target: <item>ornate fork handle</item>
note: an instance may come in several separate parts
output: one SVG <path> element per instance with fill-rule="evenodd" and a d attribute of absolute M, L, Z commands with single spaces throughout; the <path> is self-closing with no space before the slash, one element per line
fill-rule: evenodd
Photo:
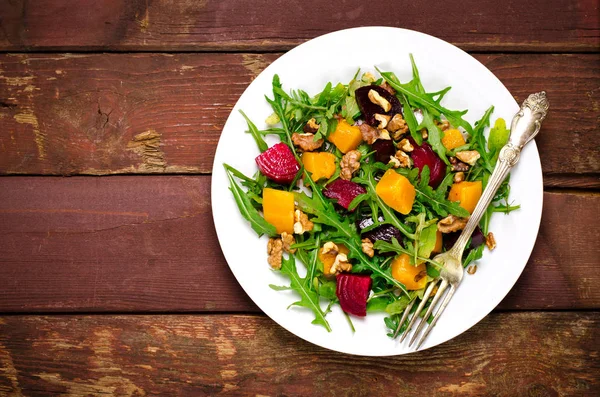
<path fill-rule="evenodd" d="M 549 107 L 549 103 L 546 97 L 546 92 L 542 92 L 531 94 L 523 103 L 519 111 L 514 117 L 511 124 L 511 131 L 508 143 L 501 149 L 497 164 L 479 201 L 470 217 L 468 222 L 451 251 L 456 258 L 461 258 L 466 245 L 469 239 L 495 195 L 498 189 L 507 176 L 510 170 L 519 160 L 521 151 L 525 145 L 535 137 L 540 129 L 541 123 L 546 116 Z"/>

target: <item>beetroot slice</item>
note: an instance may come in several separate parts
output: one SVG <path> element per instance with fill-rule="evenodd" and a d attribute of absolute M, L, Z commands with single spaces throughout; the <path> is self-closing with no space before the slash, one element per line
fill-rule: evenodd
<path fill-rule="evenodd" d="M 376 85 L 371 85 L 358 88 L 355 92 L 355 98 L 360 109 L 363 117 L 366 123 L 372 126 L 376 126 L 380 124 L 374 117 L 375 114 L 382 114 L 389 115 L 402 114 L 402 107 L 398 99 L 383 88 Z M 371 89 L 376 91 L 381 96 L 387 100 L 391 105 L 391 111 L 385 112 L 379 105 L 372 103 L 368 97 L 368 93 Z"/>
<path fill-rule="evenodd" d="M 419 168 L 419 174 L 426 164 L 429 168 L 430 174 L 429 186 L 436 188 L 443 180 L 446 174 L 446 165 L 440 157 L 436 154 L 428 143 L 424 143 L 420 146 L 410 137 L 409 140 L 414 147 L 414 150 L 410 153 L 415 167 Z"/>
<path fill-rule="evenodd" d="M 384 163 L 385 164 L 389 163 L 390 157 L 395 155 L 396 149 L 392 141 L 385 139 L 378 139 L 372 144 L 371 148 L 375 151 L 374 155 L 375 161 Z"/>
<path fill-rule="evenodd" d="M 336 294 L 340 302 L 341 307 L 344 312 L 358 316 L 366 316 L 366 305 L 372 282 L 371 277 L 367 275 L 345 273 L 337 274 Z"/>
<path fill-rule="evenodd" d="M 485 237 L 482 232 L 482 231 L 478 225 L 472 234 L 470 243 L 466 248 L 476 248 L 481 245 L 485 243 Z M 458 232 L 453 232 L 444 234 L 443 243 L 445 249 L 450 250 L 456 242 L 460 235 L 461 231 L 456 231 Z"/>
<path fill-rule="evenodd" d="M 282 183 L 291 183 L 300 169 L 300 167 L 290 148 L 285 143 L 281 142 L 276 144 L 258 156 L 257 156 L 255 160 L 260 171 L 270 179 Z"/>
<path fill-rule="evenodd" d="M 361 194 L 365 194 L 367 190 L 360 185 L 351 181 L 340 179 L 336 179 L 336 180 L 326 186 L 326 187 L 323 191 L 323 193 L 326 197 L 337 200 L 337 203 L 344 208 L 348 209 L 350 204 L 354 198 Z"/>

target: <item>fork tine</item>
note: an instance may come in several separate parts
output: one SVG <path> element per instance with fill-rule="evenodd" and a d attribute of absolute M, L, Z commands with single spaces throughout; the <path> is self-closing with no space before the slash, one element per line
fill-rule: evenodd
<path fill-rule="evenodd" d="M 405 331 L 399 340 L 401 344 L 410 331 L 414 323 L 419 316 L 418 315 L 423 309 L 435 285 L 437 284 L 438 280 L 433 280 L 427 288 L 419 305 L 417 309 L 411 319 Z"/>
<path fill-rule="evenodd" d="M 409 314 L 417 299 L 416 300 L 416 296 L 408 305 L 405 309 L 397 328 L 393 336 L 393 339 L 395 339 L 407 318 Z"/>
<path fill-rule="evenodd" d="M 417 351 L 423 342 L 424 342 L 428 335 L 436 324 L 441 315 L 444 311 L 451 299 L 457 288 L 451 285 L 448 293 L 441 305 L 439 309 L 436 313 L 431 323 L 426 329 L 424 333 L 417 343 L 416 347 Z"/>
<path fill-rule="evenodd" d="M 444 293 L 445 289 L 447 288 L 449 284 L 447 280 L 443 279 L 439 287 L 437 292 L 423 318 L 420 322 L 409 343 L 409 348 L 416 339 L 423 328 L 427 324 L 427 320 L 431 314 L 440 298 Z"/>

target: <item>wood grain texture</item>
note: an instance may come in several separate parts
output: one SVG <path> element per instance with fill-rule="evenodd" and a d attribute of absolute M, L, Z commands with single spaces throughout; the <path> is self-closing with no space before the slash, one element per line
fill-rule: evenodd
<path fill-rule="evenodd" d="M 183 315 L 153 316 L 26 316 L 0 317 L 0 393 L 32 396 L 116 394 L 126 396 L 162 395 L 199 396 L 232 395 L 271 395 L 304 396 L 316 395 L 353 396 L 389 395 L 416 396 L 484 395 L 507 396 L 519 395 L 546 396 L 572 395 L 591 396 L 600 394 L 598 348 L 600 344 L 600 314 L 591 312 L 551 313 L 493 313 L 467 332 L 451 341 L 421 353 L 392 357 L 359 357 L 332 352 L 305 342 L 263 316 Z"/>
<path fill-rule="evenodd" d="M 252 79 L 280 54 L 70 54 L 50 55 L 0 54 L 0 174 L 87 174 L 91 175 L 141 173 L 208 173 L 211 169 L 217 142 L 226 119 L 234 104 Z M 539 54 L 516 54 L 512 55 L 476 55 L 477 59 L 494 72 L 520 102 L 532 91 L 547 90 L 552 109 L 537 140 L 545 175 L 576 174 L 597 177 L 600 172 L 600 145 L 594 144 L 600 116 L 600 54 L 559 55 Z"/>
<path fill-rule="evenodd" d="M 404 0 L 366 3 L 356 0 L 350 0 L 340 3 L 315 0 L 291 3 L 283 1 L 241 2 L 235 0 L 215 1 L 137 0 L 131 1 L 108 0 L 96 1 L 83 7 L 69 6 L 58 0 L 16 1 L 0 2 L 0 50 L 8 51 L 65 50 L 73 51 L 104 50 L 128 51 L 143 50 L 163 51 L 182 50 L 208 50 L 225 51 L 248 50 L 286 50 L 304 41 L 335 30 L 367 25 L 390 26 L 412 29 L 437 36 L 467 50 L 536 51 L 597 51 L 600 46 L 600 23 L 598 3 L 592 0 L 577 0 L 567 4 L 559 0 L 536 0 L 528 2 L 526 6 L 516 0 L 501 2 L 484 2 L 473 0 L 456 0 L 441 2 L 413 2 Z"/>
<path fill-rule="evenodd" d="M 8 177 L 0 178 L 0 279 L 0 312 L 156 311 L 231 312 L 258 312 L 257 308 L 244 293 L 229 270 L 218 244 L 210 210 L 210 177 L 157 176 L 151 177 L 119 176 L 100 178 Z M 600 202 L 600 194 L 546 193 L 540 235 L 528 265 L 517 284 L 499 309 L 600 309 L 600 292 L 595 286 L 600 284 L 596 245 L 600 235 L 596 224 Z"/>

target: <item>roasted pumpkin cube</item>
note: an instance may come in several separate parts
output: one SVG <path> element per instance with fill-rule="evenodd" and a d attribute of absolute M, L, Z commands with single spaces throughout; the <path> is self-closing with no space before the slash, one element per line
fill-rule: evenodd
<path fill-rule="evenodd" d="M 392 277 L 404 285 L 407 290 L 417 290 L 422 289 L 426 286 L 427 282 L 426 268 L 425 263 L 420 264 L 415 266 L 410 264 L 410 257 L 406 254 L 401 254 L 392 261 L 391 268 Z"/>
<path fill-rule="evenodd" d="M 362 135 L 359 128 L 356 126 L 352 126 L 344 120 L 339 120 L 336 128 L 333 132 L 329 134 L 328 139 L 331 142 L 344 154 L 351 150 L 356 149 L 362 141 Z"/>
<path fill-rule="evenodd" d="M 416 192 L 414 187 L 407 178 L 401 175 L 392 169 L 388 169 L 376 185 L 376 194 L 389 206 L 400 213 L 406 215 L 411 211 L 415 198 Z"/>
<path fill-rule="evenodd" d="M 287 232 L 287 233 L 293 234 L 294 214 L 295 205 L 294 202 L 294 195 L 290 192 L 268 188 L 263 188 L 263 212 L 265 220 L 276 228 L 277 233 Z"/>
<path fill-rule="evenodd" d="M 451 201 L 460 202 L 460 206 L 465 209 L 470 213 L 472 213 L 482 195 L 482 181 L 476 181 L 472 182 L 464 181 L 463 182 L 455 183 L 451 187 L 448 198 Z"/>
<path fill-rule="evenodd" d="M 466 144 L 466 142 L 461 132 L 457 129 L 449 129 L 444 132 L 444 136 L 442 139 L 442 143 L 446 149 L 451 150 Z"/>
<path fill-rule="evenodd" d="M 328 179 L 334 174 L 336 167 L 335 159 L 336 160 L 335 155 L 327 152 L 304 152 L 301 158 L 304 168 L 312 174 L 312 180 L 315 182 L 322 178 Z"/>

